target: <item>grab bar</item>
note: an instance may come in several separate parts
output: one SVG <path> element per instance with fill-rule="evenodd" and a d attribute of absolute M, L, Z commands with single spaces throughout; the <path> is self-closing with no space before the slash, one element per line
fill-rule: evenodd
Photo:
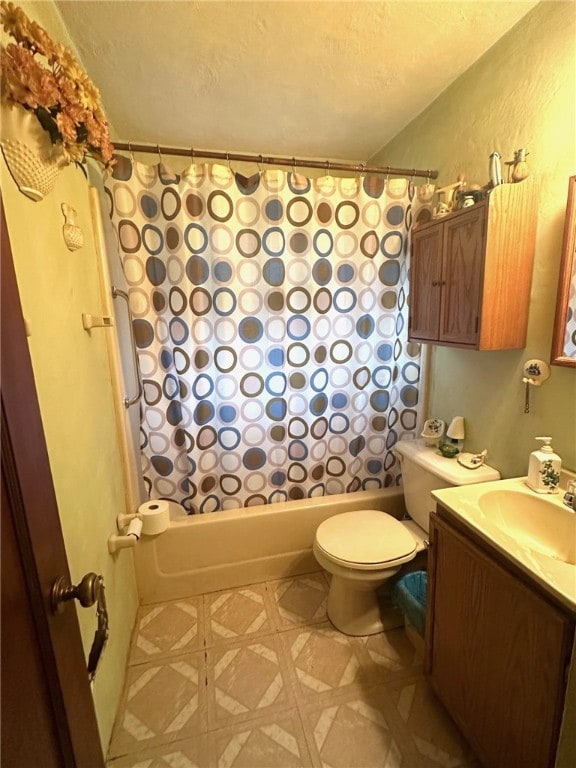
<path fill-rule="evenodd" d="M 134 397 L 130 398 L 126 396 L 123 401 L 126 409 L 140 400 L 143 392 L 140 369 L 133 327 L 133 320 L 129 302 L 129 295 L 124 291 L 112 285 L 112 294 L 113 298 L 121 298 L 125 300 L 127 306 L 129 322 L 131 344 L 135 374 L 138 385 L 138 392 Z"/>

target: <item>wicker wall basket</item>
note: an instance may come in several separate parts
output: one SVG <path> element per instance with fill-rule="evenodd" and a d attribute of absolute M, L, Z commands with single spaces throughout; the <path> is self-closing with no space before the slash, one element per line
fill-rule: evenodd
<path fill-rule="evenodd" d="M 52 190 L 60 172 L 67 162 L 57 148 L 52 144 L 48 133 L 43 129 L 34 113 L 17 105 L 10 107 L 2 105 L 1 114 L 2 120 L 0 128 L 0 146 L 10 172 L 20 191 L 34 201 L 40 201 Z"/>

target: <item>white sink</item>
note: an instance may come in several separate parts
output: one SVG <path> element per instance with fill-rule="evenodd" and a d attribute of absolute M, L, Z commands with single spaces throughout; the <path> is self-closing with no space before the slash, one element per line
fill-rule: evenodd
<path fill-rule="evenodd" d="M 546 495 L 537 494 L 527 487 L 523 478 L 510 479 L 444 489 L 432 492 L 433 497 L 459 517 L 463 522 L 492 544 L 571 608 L 576 609 L 576 514 L 562 503 L 562 493 Z"/>
<path fill-rule="evenodd" d="M 485 516 L 486 522 L 497 527 L 523 545 L 536 552 L 575 565 L 576 563 L 576 515 L 566 507 L 561 506 L 549 497 L 532 495 L 515 490 L 492 490 L 478 495 L 478 505 L 480 513 Z"/>

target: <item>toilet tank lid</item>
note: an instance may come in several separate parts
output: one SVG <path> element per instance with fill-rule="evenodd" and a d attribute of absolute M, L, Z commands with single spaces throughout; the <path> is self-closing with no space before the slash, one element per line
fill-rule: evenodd
<path fill-rule="evenodd" d="M 316 542 L 327 554 L 347 562 L 367 565 L 392 561 L 408 555 L 416 550 L 416 543 L 412 535 L 398 520 L 379 510 L 359 510 L 335 515 L 322 522 L 316 531 Z"/>
<path fill-rule="evenodd" d="M 475 469 L 469 469 L 459 464 L 455 458 L 447 458 L 441 455 L 435 447 L 425 446 L 422 440 L 403 440 L 396 443 L 393 450 L 402 457 L 413 461 L 453 486 L 460 486 L 499 480 L 501 476 L 497 469 L 485 464 Z"/>

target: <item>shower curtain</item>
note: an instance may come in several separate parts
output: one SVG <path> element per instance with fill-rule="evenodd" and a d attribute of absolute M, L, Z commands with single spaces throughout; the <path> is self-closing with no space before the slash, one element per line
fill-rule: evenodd
<path fill-rule="evenodd" d="M 222 165 L 194 164 L 178 175 L 163 164 L 149 166 L 121 157 L 105 186 L 129 293 L 144 392 L 141 404 L 142 471 L 150 496 L 178 501 L 190 514 L 394 485 L 400 473 L 392 448 L 400 437 L 414 436 L 419 414 L 420 346 L 407 341 L 407 284 L 410 229 L 418 203 L 413 184 L 406 179 L 307 177 L 294 172 L 268 170 L 247 178 Z"/>

